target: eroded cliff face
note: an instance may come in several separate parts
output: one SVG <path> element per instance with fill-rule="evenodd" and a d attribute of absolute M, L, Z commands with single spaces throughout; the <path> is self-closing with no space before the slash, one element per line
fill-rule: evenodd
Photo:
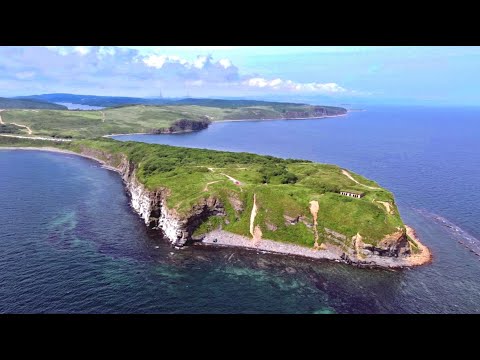
<path fill-rule="evenodd" d="M 161 188 L 154 190 L 147 189 L 137 178 L 137 166 L 122 154 L 113 154 L 85 147 L 80 150 L 82 154 L 96 159 L 120 173 L 130 196 L 130 202 L 132 207 L 150 228 L 157 229 L 174 245 L 182 246 L 190 240 L 195 229 L 207 218 L 211 216 L 226 216 L 224 205 L 219 199 L 211 196 L 198 202 L 186 215 L 180 215 L 173 209 L 169 209 L 166 202 L 170 191 L 166 188 Z M 348 237 L 325 227 L 325 234 L 333 245 L 343 252 L 342 259 L 348 262 L 361 263 L 378 257 L 389 258 L 396 258 L 411 255 L 411 250 L 405 231 L 399 228 L 397 232 L 387 235 L 374 246 L 364 242 L 360 234 L 354 235 L 350 242 Z M 301 221 L 311 228 L 314 224 L 307 223 L 303 217 L 299 216 L 292 218 L 284 215 L 286 225 L 294 225 Z"/>
<path fill-rule="evenodd" d="M 187 241 L 191 239 L 191 235 L 197 226 L 206 218 L 212 215 L 220 216 L 225 215 L 225 210 L 222 203 L 218 199 L 211 197 L 205 199 L 200 203 L 194 206 L 186 216 L 181 216 L 173 209 L 169 209 L 166 203 L 166 200 L 169 194 L 169 190 L 165 188 L 161 188 L 153 191 L 146 188 L 143 184 L 139 182 L 136 174 L 137 170 L 136 165 L 121 154 L 112 154 L 97 150 L 86 148 L 81 148 L 81 154 L 100 160 L 106 165 L 120 173 L 125 184 L 127 192 L 130 196 L 130 202 L 132 207 L 150 228 L 161 230 L 163 235 L 174 245 L 179 246 L 183 246 Z"/>

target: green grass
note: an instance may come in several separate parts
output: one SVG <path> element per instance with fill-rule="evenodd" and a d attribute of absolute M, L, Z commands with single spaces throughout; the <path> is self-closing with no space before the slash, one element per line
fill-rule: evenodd
<path fill-rule="evenodd" d="M 325 227 L 345 235 L 347 239 L 345 246 L 349 246 L 351 237 L 359 232 L 366 243 L 375 244 L 385 236 L 394 232 L 403 225 L 394 201 L 393 194 L 386 189 L 372 190 L 356 184 L 341 173 L 341 168 L 334 165 L 320 164 L 302 160 L 283 159 L 246 153 L 237 153 L 132 142 L 121 142 L 109 139 L 98 139 L 74 141 L 70 143 L 60 143 L 0 137 L 0 146 L 54 146 L 79 152 L 86 148 L 100 151 L 111 155 L 119 161 L 121 155 L 125 155 L 136 164 L 138 179 L 149 189 L 167 188 L 171 191 L 166 203 L 169 208 L 175 208 L 180 215 L 187 216 L 194 205 L 209 197 L 215 197 L 223 203 L 227 214 L 228 225 L 223 218 L 211 217 L 195 233 L 199 234 L 222 224 L 223 229 L 239 234 L 249 236 L 249 223 L 251 210 L 253 206 L 253 194 L 256 194 L 258 210 L 255 225 L 259 225 L 265 238 L 313 247 L 314 239 L 313 228 L 306 225 L 314 223 L 309 210 L 309 201 L 318 200 L 320 208 L 318 215 L 320 241 L 324 241 L 321 229 Z M 345 187 L 365 191 L 366 195 L 360 199 L 339 195 L 336 189 Z M 380 199 L 391 202 L 395 214 L 388 214 L 384 206 L 371 200 Z M 244 210 L 236 211 L 231 202 L 232 197 L 241 202 Z M 222 174 L 230 175 L 244 183 L 240 188 Z M 285 216 L 304 219 L 293 225 L 285 221 Z M 358 180 L 378 187 L 376 183 L 350 172 Z M 297 180 L 292 183 L 283 183 L 286 174 L 293 174 Z M 274 225 L 275 230 L 268 229 L 267 224 Z"/>
<path fill-rule="evenodd" d="M 26 134 L 26 131 L 23 130 L 25 129 L 12 124 L 0 124 L 0 134 Z"/>
<path fill-rule="evenodd" d="M 329 107 L 316 107 L 308 105 L 302 105 L 271 103 L 270 105 L 256 106 L 225 106 L 221 107 L 190 105 L 176 105 L 154 106 L 145 105 L 127 106 L 105 109 L 101 111 L 36 110 L 7 110 L 2 112 L 2 117 L 5 123 L 15 123 L 29 126 L 32 130 L 34 135 L 42 136 L 71 137 L 78 139 L 99 137 L 104 135 L 130 133 L 153 133 L 165 130 L 175 126 L 176 122 L 182 119 L 192 122 L 222 121 L 228 119 L 247 119 L 284 118 L 291 114 L 299 116 L 314 116 L 318 109 L 324 109 L 328 113 L 338 113 L 345 110 L 341 108 Z M 103 121 L 103 114 L 105 114 L 105 121 Z"/>

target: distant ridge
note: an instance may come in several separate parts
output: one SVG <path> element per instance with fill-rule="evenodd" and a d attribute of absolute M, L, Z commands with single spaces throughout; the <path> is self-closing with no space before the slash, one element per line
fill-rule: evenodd
<path fill-rule="evenodd" d="M 302 103 L 291 103 L 255 100 L 238 100 L 234 99 L 230 100 L 225 99 L 185 98 L 172 98 L 168 99 L 162 98 L 146 98 L 130 97 L 108 96 L 85 95 L 81 95 L 61 93 L 55 93 L 53 94 L 47 94 L 24 96 L 15 97 L 14 99 L 31 100 L 58 103 L 70 103 L 93 106 L 106 107 L 112 107 L 128 105 L 195 105 L 211 107 L 219 107 L 223 108 L 230 107 L 255 106 L 267 106 L 281 103 L 288 105 L 298 105 Z"/>
<path fill-rule="evenodd" d="M 0 96 L 0 109 L 50 109 L 61 110 L 65 110 L 68 108 L 65 106 L 56 104 L 43 101 L 39 99 L 35 99 L 1 98 Z"/>

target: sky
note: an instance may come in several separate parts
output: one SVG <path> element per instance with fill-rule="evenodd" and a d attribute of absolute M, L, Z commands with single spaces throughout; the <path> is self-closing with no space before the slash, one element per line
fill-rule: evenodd
<path fill-rule="evenodd" d="M 191 46 L 174 47 L 170 46 L 55 46 L 9 47 L 0 47 L 0 96 L 7 97 L 51 93 L 66 93 L 96 95 L 144 97 L 211 97 L 262 98 L 274 100 L 309 100 L 313 102 L 334 103 L 346 102 L 361 103 L 398 103 L 476 105 L 480 103 L 480 47 L 326 46 L 322 47 Z"/>

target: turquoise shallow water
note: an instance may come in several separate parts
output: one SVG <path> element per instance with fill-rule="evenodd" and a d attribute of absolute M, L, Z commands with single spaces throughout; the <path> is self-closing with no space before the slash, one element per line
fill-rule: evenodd
<path fill-rule="evenodd" d="M 202 132 L 180 135 L 140 136 L 121 138 L 178 145 L 247 151 L 340 164 L 373 179 L 395 192 L 404 221 L 415 227 L 423 240 L 434 252 L 434 264 L 423 267 L 396 271 L 359 269 L 343 264 L 262 254 L 244 250 L 193 248 L 175 250 L 154 231 L 148 230 L 130 208 L 122 183 L 117 174 L 99 167 L 94 161 L 74 156 L 34 151 L 0 150 L 0 312 L 29 313 L 35 312 L 130 313 L 380 313 L 480 313 L 480 263 L 477 255 L 480 214 L 480 148 L 477 143 L 480 138 L 479 109 L 373 108 L 365 112 L 352 113 L 345 117 L 329 119 L 215 124 Z"/>

